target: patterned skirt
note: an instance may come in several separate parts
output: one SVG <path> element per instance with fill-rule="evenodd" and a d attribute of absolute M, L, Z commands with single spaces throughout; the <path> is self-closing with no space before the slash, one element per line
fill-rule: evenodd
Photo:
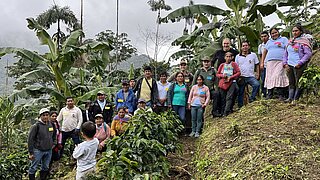
<path fill-rule="evenodd" d="M 289 81 L 284 68 L 283 67 L 282 60 L 273 60 L 267 62 L 266 73 L 265 83 L 264 87 L 268 89 L 271 89 L 277 87 L 286 87 L 289 85 Z"/>

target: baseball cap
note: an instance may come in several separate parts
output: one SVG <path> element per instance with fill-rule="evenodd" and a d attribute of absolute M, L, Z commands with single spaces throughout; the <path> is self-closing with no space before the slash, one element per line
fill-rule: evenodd
<path fill-rule="evenodd" d="M 187 64 L 187 61 L 185 59 L 181 59 L 180 64 Z"/>
<path fill-rule="evenodd" d="M 101 95 L 99 94 L 104 95 L 105 95 L 105 92 L 101 90 L 100 89 L 97 93 L 97 95 Z"/>
<path fill-rule="evenodd" d="M 96 113 L 95 118 L 99 117 L 103 118 L 103 115 L 101 114 L 97 114 Z"/>
<path fill-rule="evenodd" d="M 141 97 L 138 101 L 138 103 L 144 102 L 145 104 L 146 102 L 146 100 L 142 98 Z"/>
<path fill-rule="evenodd" d="M 200 59 L 203 61 L 210 61 L 212 59 L 208 56 L 205 56 Z"/>
<path fill-rule="evenodd" d="M 122 85 L 128 85 L 130 83 L 126 80 L 122 80 Z"/>
<path fill-rule="evenodd" d="M 44 113 L 49 113 L 50 112 L 48 108 L 42 108 L 41 110 L 40 108 L 39 115 L 42 115 Z"/>

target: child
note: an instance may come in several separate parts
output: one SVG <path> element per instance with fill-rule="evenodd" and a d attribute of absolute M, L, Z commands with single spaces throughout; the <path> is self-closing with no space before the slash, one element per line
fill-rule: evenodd
<path fill-rule="evenodd" d="M 125 107 L 121 107 L 119 108 L 118 109 L 118 113 L 113 119 L 111 127 L 111 136 L 117 136 L 123 133 L 125 130 L 124 126 L 127 124 L 130 118 L 127 114 L 126 116 Z"/>
<path fill-rule="evenodd" d="M 110 128 L 103 120 L 103 115 L 101 114 L 97 114 L 95 117 L 96 131 L 95 135 L 93 136 L 99 140 L 99 144 L 98 149 L 99 151 L 103 151 L 105 146 L 105 140 L 110 138 Z"/>
<path fill-rule="evenodd" d="M 47 176 L 49 172 L 49 164 L 51 159 L 52 153 L 52 149 L 50 149 L 54 146 L 55 142 L 55 138 L 54 129 L 49 121 L 49 109 L 45 108 L 42 108 L 39 113 L 40 117 L 38 122 L 37 122 L 31 127 L 28 138 L 28 143 L 29 159 L 32 161 L 29 170 L 29 178 L 30 180 L 34 180 L 38 165 L 41 164 L 40 179 L 47 179 Z"/>
<path fill-rule="evenodd" d="M 96 132 L 96 127 L 94 123 L 90 121 L 91 122 L 85 122 L 81 127 L 81 133 L 85 141 L 76 146 L 73 153 L 73 157 L 78 160 L 77 161 L 77 167 L 76 180 L 79 180 L 84 179 L 87 174 L 91 172 L 95 171 L 96 160 L 95 158 L 97 151 L 99 142 L 97 138 L 93 138 Z"/>
<path fill-rule="evenodd" d="M 139 109 L 135 110 L 134 114 L 136 114 L 138 111 L 143 110 L 153 112 L 151 108 L 147 106 L 146 107 L 146 103 L 145 99 L 140 98 L 138 101 L 138 108 Z"/>

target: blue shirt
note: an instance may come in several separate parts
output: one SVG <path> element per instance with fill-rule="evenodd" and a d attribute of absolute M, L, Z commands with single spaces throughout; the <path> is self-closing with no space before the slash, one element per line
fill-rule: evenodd
<path fill-rule="evenodd" d="M 298 53 L 300 46 L 300 44 L 296 43 L 298 44 L 296 44 L 292 46 L 293 45 L 288 45 L 287 49 L 288 55 L 288 64 L 292 66 L 296 66 L 298 63 L 300 59 L 299 52 Z"/>
<path fill-rule="evenodd" d="M 266 56 L 265 61 L 276 60 L 282 60 L 285 52 L 285 49 L 288 44 L 288 39 L 285 37 L 281 37 L 281 36 L 276 39 L 277 40 L 269 39 L 265 46 L 265 49 L 268 51 Z"/>

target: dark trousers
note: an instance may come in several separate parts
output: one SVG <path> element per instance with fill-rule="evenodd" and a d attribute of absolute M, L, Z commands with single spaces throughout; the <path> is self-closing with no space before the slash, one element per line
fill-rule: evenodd
<path fill-rule="evenodd" d="M 221 108 L 221 99 L 220 95 L 219 90 L 217 90 L 212 92 L 211 91 L 210 96 L 213 101 L 212 114 L 212 115 L 216 115 L 221 113 L 222 109 Z"/>
<path fill-rule="evenodd" d="M 62 131 L 62 148 L 60 152 L 60 156 L 61 158 L 64 152 L 64 149 L 66 141 L 70 138 L 72 138 L 72 139 L 74 143 L 75 144 L 79 144 L 81 142 L 80 139 L 79 134 L 74 132 L 76 131 L 75 130 L 71 130 L 73 131 L 67 132 Z"/>
<path fill-rule="evenodd" d="M 233 83 L 232 83 L 228 90 L 224 90 L 220 88 L 219 87 L 219 92 L 221 100 L 221 107 L 223 115 L 227 115 L 231 113 L 232 111 L 233 106 L 235 97 L 237 92 L 238 92 L 238 86 L 236 82 L 235 82 Z"/>
<path fill-rule="evenodd" d="M 168 108 L 167 106 L 157 106 L 154 108 L 154 112 L 158 114 L 165 112 L 169 109 Z"/>
<path fill-rule="evenodd" d="M 263 97 L 266 97 L 267 93 L 267 89 L 264 87 L 265 81 L 266 72 L 266 68 L 264 68 L 261 72 L 261 92 L 263 95 Z"/>
<path fill-rule="evenodd" d="M 294 90 L 294 95 L 293 99 L 295 100 L 299 99 L 299 98 L 302 93 L 302 88 L 301 90 L 298 86 L 298 83 L 303 74 L 303 73 L 307 66 L 307 64 L 303 64 L 299 69 L 297 69 L 294 67 L 289 65 L 289 72 L 288 70 L 287 74 L 289 81 L 289 90 Z"/>

